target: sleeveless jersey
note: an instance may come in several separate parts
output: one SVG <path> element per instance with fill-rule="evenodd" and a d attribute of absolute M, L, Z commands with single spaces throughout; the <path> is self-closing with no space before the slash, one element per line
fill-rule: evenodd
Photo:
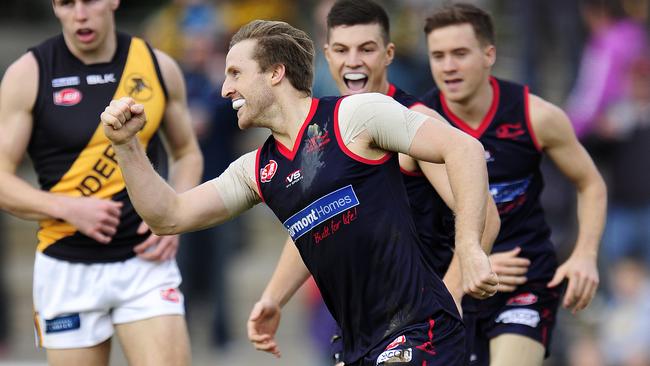
<path fill-rule="evenodd" d="M 37 97 L 33 112 L 33 129 L 28 148 L 28 152 L 33 162 L 41 189 L 54 193 L 76 197 L 93 197 L 123 202 L 120 220 L 115 236 L 109 244 L 102 244 L 80 233 L 69 223 L 55 219 L 40 221 L 37 250 L 55 258 L 75 262 L 108 262 L 124 260 L 134 256 L 133 247 L 147 238 L 149 234 L 137 234 L 137 229 L 142 221 L 137 215 L 128 197 L 124 181 L 109 140 L 105 137 L 99 116 L 112 99 L 129 96 L 145 106 L 148 121 L 138 136 L 154 166 L 159 173 L 166 175 L 167 158 L 158 132 L 165 108 L 166 94 L 157 62 L 152 49 L 141 39 L 117 33 L 117 48 L 112 60 L 107 63 L 85 65 L 69 51 L 62 35 L 51 38 L 31 49 L 39 65 L 39 84 Z"/>
<path fill-rule="evenodd" d="M 474 129 L 454 114 L 448 107 L 443 95 L 436 89 L 429 91 L 423 98 L 423 102 L 446 118 L 451 124 L 478 139 L 482 143 L 485 150 L 489 179 L 489 189 L 497 206 L 501 221 L 501 228 L 493 247 L 493 252 L 504 252 L 519 246 L 523 249 L 520 256 L 530 259 L 531 263 L 527 275 L 528 281 L 546 281 L 551 279 L 557 266 L 557 261 L 554 248 L 550 240 L 550 229 L 544 217 L 544 212 L 540 202 L 540 197 L 543 187 L 543 180 L 540 168 L 542 154 L 531 126 L 528 110 L 528 87 L 492 78 L 490 82 L 493 90 L 493 99 L 491 107 L 478 128 Z"/>
<path fill-rule="evenodd" d="M 294 147 L 290 149 L 279 143 L 271 136 L 258 151 L 256 162 L 256 179 L 261 197 L 287 229 L 319 288 L 325 303 L 342 330 L 346 363 L 353 363 L 386 338 L 394 335 L 403 328 L 424 320 L 436 312 L 444 311 L 458 318 L 453 301 L 442 282 L 423 262 L 400 171 L 397 154 L 389 154 L 378 160 L 367 160 L 351 152 L 343 143 L 338 124 L 338 108 L 343 98 L 330 97 L 321 99 L 313 99 L 311 110 L 300 131 Z"/>
<path fill-rule="evenodd" d="M 421 171 L 413 172 L 401 169 L 403 179 L 405 184 L 413 218 L 422 248 L 422 252 L 426 261 L 432 268 L 438 276 L 443 277 L 447 270 L 453 256 L 454 230 L 454 220 L 452 212 Z M 407 108 L 411 108 L 418 104 L 423 104 L 419 99 L 390 84 L 388 95 Z"/>

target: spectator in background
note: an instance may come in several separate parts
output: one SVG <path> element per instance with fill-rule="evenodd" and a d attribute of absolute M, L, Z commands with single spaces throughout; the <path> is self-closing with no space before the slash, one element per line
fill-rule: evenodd
<path fill-rule="evenodd" d="M 602 138 L 609 142 L 610 188 L 611 203 L 608 214 L 608 219 L 603 242 L 603 250 L 609 263 L 615 262 L 623 256 L 631 252 L 638 253 L 640 258 L 645 262 L 646 266 L 650 266 L 650 189 L 650 171 L 647 160 L 650 155 L 650 58 L 646 57 L 637 60 L 631 67 L 628 75 L 624 79 L 629 87 L 626 97 L 611 105 L 604 115 L 597 131 Z"/>
<path fill-rule="evenodd" d="M 626 74 L 634 61 L 641 56 L 647 44 L 647 39 L 644 27 L 635 21 L 627 17 L 619 0 L 580 0 L 582 16 L 590 33 L 590 37 L 584 50 L 577 80 L 567 102 L 567 111 L 571 119 L 578 137 L 583 139 L 591 134 L 598 138 L 596 129 L 609 105 L 618 101 L 624 96 Z"/>
<path fill-rule="evenodd" d="M 212 34 L 216 31 L 223 28 L 223 23 L 222 19 L 211 1 L 201 0 L 174 0 L 161 8 L 145 21 L 144 38 L 161 50 L 172 56 L 175 60 L 179 60 L 183 58 L 185 36 L 186 32 L 196 33 L 200 31 Z"/>
<path fill-rule="evenodd" d="M 600 349 L 604 355 L 605 365 L 620 366 L 639 366 L 650 365 L 650 351 L 648 347 L 650 343 L 650 280 L 648 276 L 648 270 L 638 256 L 629 253 L 626 257 L 620 259 L 614 266 L 611 273 L 613 282 L 612 290 L 614 295 L 603 313 L 607 315 L 600 324 Z"/>

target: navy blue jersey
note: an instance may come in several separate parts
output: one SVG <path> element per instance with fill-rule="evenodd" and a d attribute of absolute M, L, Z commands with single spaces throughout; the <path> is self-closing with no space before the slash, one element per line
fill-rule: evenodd
<path fill-rule="evenodd" d="M 448 107 L 443 95 L 436 89 L 429 91 L 422 99 L 425 104 L 434 109 L 449 121 L 454 126 L 477 138 L 484 146 L 489 177 L 490 190 L 498 209 L 501 220 L 501 228 L 493 248 L 493 252 L 503 252 L 518 246 L 522 248 L 521 256 L 528 258 L 532 261 L 527 274 L 528 281 L 543 281 L 550 280 L 557 266 L 557 262 L 553 245 L 550 241 L 550 228 L 546 222 L 540 200 L 543 184 L 540 166 L 542 154 L 531 127 L 528 111 L 528 87 L 492 78 L 490 82 L 493 89 L 493 99 L 491 107 L 478 128 L 474 129 L 453 113 Z"/>
<path fill-rule="evenodd" d="M 351 152 L 344 144 L 338 126 L 338 108 L 343 98 L 331 97 L 313 100 L 310 113 L 303 125 L 292 149 L 283 146 L 271 136 L 258 151 L 256 162 L 256 178 L 262 198 L 288 230 L 299 251 L 304 262 L 312 274 L 331 313 L 342 329 L 345 363 L 353 363 L 383 341 L 406 327 L 423 321 L 435 313 L 444 311 L 458 318 L 453 301 L 441 280 L 424 264 L 399 167 L 397 154 L 388 154 L 380 160 L 367 160 Z"/>
<path fill-rule="evenodd" d="M 402 169 L 403 178 L 410 204 L 411 210 L 426 262 L 431 266 L 438 276 L 443 277 L 446 272 L 453 255 L 454 227 L 454 221 L 453 214 L 425 176 L 419 171 L 407 171 Z M 411 108 L 418 104 L 423 104 L 419 99 L 390 84 L 388 95 L 407 108 Z"/>

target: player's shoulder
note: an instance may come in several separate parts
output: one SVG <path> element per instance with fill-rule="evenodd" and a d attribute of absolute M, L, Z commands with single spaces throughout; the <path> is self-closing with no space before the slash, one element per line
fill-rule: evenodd
<path fill-rule="evenodd" d="M 363 106 L 368 104 L 381 103 L 385 103 L 401 105 L 393 99 L 393 98 L 381 93 L 372 93 L 368 93 L 356 94 L 345 97 L 342 102 L 342 106 L 344 104 L 350 107 L 358 107 Z"/>
<path fill-rule="evenodd" d="M 173 58 L 163 51 L 154 48 L 153 52 L 159 67 L 162 78 L 167 90 L 172 96 L 177 94 L 177 92 L 185 93 L 183 72 L 178 64 Z"/>
<path fill-rule="evenodd" d="M 7 104 L 3 107 L 19 110 L 31 109 L 36 100 L 38 89 L 39 67 L 36 59 L 32 52 L 27 52 L 11 64 L 7 69 L 0 84 L 0 98 Z"/>
<path fill-rule="evenodd" d="M 542 148 L 554 144 L 567 138 L 574 135 L 573 128 L 569 119 L 565 112 L 558 106 L 534 94 L 529 94 L 529 116 L 532 128 Z"/>
<path fill-rule="evenodd" d="M 12 63 L 6 70 L 2 82 L 4 86 L 24 88 L 31 86 L 37 87 L 38 77 L 38 63 L 34 54 L 30 51 L 28 51 Z M 29 81 L 36 81 L 33 83 Z"/>

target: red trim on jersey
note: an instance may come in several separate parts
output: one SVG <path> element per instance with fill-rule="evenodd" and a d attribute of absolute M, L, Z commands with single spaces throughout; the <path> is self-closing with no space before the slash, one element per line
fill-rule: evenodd
<path fill-rule="evenodd" d="M 317 109 L 320 100 L 316 98 L 312 98 L 310 109 L 308 114 L 302 125 L 300 130 L 295 141 L 292 149 L 289 149 L 282 144 L 276 140 L 276 145 L 278 152 L 288 159 L 293 161 L 300 145 L 305 130 L 309 123 L 312 119 Z"/>
<path fill-rule="evenodd" d="M 396 91 L 396 87 L 393 84 L 389 83 L 389 87 L 388 91 L 386 95 L 392 97 L 394 97 Z"/>
<path fill-rule="evenodd" d="M 255 165 L 255 178 L 258 190 L 258 194 L 263 202 L 265 203 L 266 202 L 263 195 L 262 190 L 260 179 L 260 161 L 261 151 L 262 147 L 259 147 L 256 154 Z"/>
<path fill-rule="evenodd" d="M 458 126 L 462 130 L 477 139 L 481 137 L 481 136 L 489 126 L 495 116 L 499 103 L 500 95 L 500 91 L 498 83 L 494 77 L 490 77 L 489 81 L 492 87 L 493 95 L 492 103 L 487 113 L 483 118 L 477 129 L 473 128 L 460 118 L 454 114 L 448 106 L 442 92 L 440 94 L 440 98 L 443 109 L 446 115 L 450 118 L 451 122 Z"/>
<path fill-rule="evenodd" d="M 340 132 L 339 123 L 339 108 L 342 101 L 345 97 L 343 97 L 337 101 L 334 112 L 334 128 L 337 141 L 339 146 L 343 152 L 351 158 L 359 162 L 370 165 L 380 165 L 384 163 L 389 160 L 392 155 L 392 152 L 387 152 L 386 155 L 379 159 L 374 160 L 365 158 L 358 155 L 348 149 L 343 140 L 342 136 Z"/>
<path fill-rule="evenodd" d="M 525 119 L 528 130 L 534 145 L 538 151 L 542 151 L 542 148 L 537 139 L 534 131 L 532 125 L 530 117 L 529 100 L 529 90 L 528 86 L 524 86 L 524 93 L 525 115 Z"/>
<path fill-rule="evenodd" d="M 424 352 L 428 353 L 432 355 L 435 355 L 436 353 L 435 349 L 433 345 L 433 338 L 434 334 L 433 330 L 435 325 L 435 320 L 429 317 L 428 321 L 429 325 L 428 336 L 429 337 L 428 341 L 418 346 L 416 346 L 416 348 Z"/>
<path fill-rule="evenodd" d="M 400 166 L 400 170 L 402 174 L 409 176 L 416 177 L 420 177 L 424 176 L 423 172 L 419 171 L 410 171 L 405 169 Z"/>
<path fill-rule="evenodd" d="M 428 108 L 424 103 L 418 101 L 407 107 L 409 109 L 411 109 L 416 106 L 420 105 L 425 107 Z"/>

